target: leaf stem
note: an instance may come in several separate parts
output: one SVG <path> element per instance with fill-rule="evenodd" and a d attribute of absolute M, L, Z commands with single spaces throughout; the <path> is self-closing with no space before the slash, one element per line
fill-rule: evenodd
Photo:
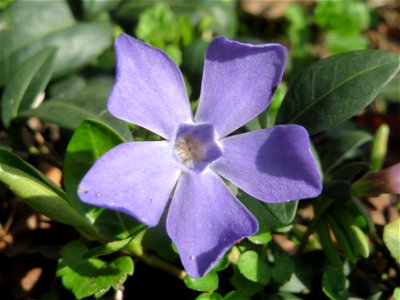
<path fill-rule="evenodd" d="M 141 246 L 142 239 L 147 229 L 144 229 L 136 235 L 136 237 L 122 250 L 130 255 L 132 255 L 138 258 L 144 262 L 148 265 L 165 271 L 171 274 L 181 280 L 183 280 L 187 274 L 185 271 L 168 262 L 165 261 L 154 255 L 149 254 L 144 252 L 142 245 Z"/>
<path fill-rule="evenodd" d="M 335 201 L 333 198 L 324 198 L 324 202 L 319 206 L 319 208 L 314 217 L 303 236 L 302 237 L 297 253 L 302 253 L 310 236 L 315 230 L 316 226 L 318 223 L 320 219 L 324 214 L 325 212 Z M 314 209 L 315 211 L 315 207 L 314 205 Z"/>

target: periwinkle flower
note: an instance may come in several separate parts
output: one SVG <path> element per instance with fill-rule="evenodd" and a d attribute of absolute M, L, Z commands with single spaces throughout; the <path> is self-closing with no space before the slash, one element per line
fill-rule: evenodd
<path fill-rule="evenodd" d="M 201 277 L 239 240 L 258 232 L 258 221 L 232 193 L 221 178 L 226 179 L 257 199 L 271 204 L 318 196 L 321 190 L 321 178 L 310 150 L 308 133 L 303 127 L 296 125 L 282 125 L 247 133 L 227 136 L 263 111 L 271 100 L 274 89 L 282 79 L 287 53 L 285 48 L 278 44 L 251 45 L 229 40 L 222 36 L 212 41 L 206 53 L 201 95 L 196 114 L 193 118 L 182 75 L 174 62 L 162 51 L 122 33 L 116 40 L 117 70 L 116 80 L 108 101 L 108 110 L 116 117 L 137 124 L 166 138 L 162 141 L 132 142 L 120 144 L 102 156 L 93 166 L 81 181 L 78 193 L 82 202 L 119 211 L 130 215 L 149 226 L 156 226 L 169 203 L 166 221 L 167 232 L 177 247 L 184 268 L 193 277 Z"/>

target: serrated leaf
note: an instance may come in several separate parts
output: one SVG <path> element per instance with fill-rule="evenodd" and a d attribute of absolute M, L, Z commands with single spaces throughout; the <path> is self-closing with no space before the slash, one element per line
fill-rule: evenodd
<path fill-rule="evenodd" d="M 106 235 L 110 235 L 119 238 L 126 238 L 129 234 L 140 230 L 143 226 L 131 217 L 117 212 L 94 207 L 81 202 L 77 195 L 77 190 L 79 182 L 98 158 L 110 149 L 124 141 L 122 137 L 114 130 L 108 126 L 96 120 L 88 119 L 83 121 L 72 137 L 67 148 L 64 160 L 64 185 L 73 205 L 81 214 L 86 216 L 98 229 Z"/>
<path fill-rule="evenodd" d="M 399 55 L 381 50 L 366 50 L 345 53 L 327 58 L 313 64 L 303 72 L 299 76 L 291 85 L 279 111 L 277 118 L 277 123 L 284 124 L 296 123 L 306 127 L 310 134 L 314 134 L 333 126 L 350 118 L 371 102 L 378 94 L 382 87 L 386 85 L 397 72 L 400 64 Z"/>
<path fill-rule="evenodd" d="M 184 278 L 184 282 L 186 286 L 187 287 L 194 290 L 207 292 L 216 290 L 218 288 L 219 282 L 218 274 L 217 273 L 212 271 L 202 277 L 197 279 L 193 278 L 188 275 Z"/>
<path fill-rule="evenodd" d="M 94 295 L 98 299 L 107 292 L 112 287 L 117 290 L 124 282 L 128 275 L 132 275 L 134 270 L 134 265 L 132 259 L 127 256 L 120 257 L 112 261 L 106 262 L 96 258 L 86 259 L 82 258 L 83 254 L 87 252 L 88 248 L 80 241 L 72 241 L 63 247 L 61 251 L 61 258 L 58 263 L 56 275 L 62 278 L 62 282 L 65 287 L 73 292 L 76 298 L 80 299 Z"/>
<path fill-rule="evenodd" d="M 10 124 L 11 120 L 17 116 L 19 111 L 30 109 L 36 97 L 46 86 L 51 76 L 51 70 L 55 55 L 55 48 L 48 48 L 50 49 L 45 49 L 36 55 L 32 57 L 18 68 L 15 74 L 7 85 L 3 94 L 1 104 L 2 121 L 6 129 Z"/>
<path fill-rule="evenodd" d="M 398 262 L 400 262 L 400 233 L 399 235 L 400 229 L 400 217 L 398 217 L 398 218 L 388 224 L 384 227 L 383 239 L 386 246 L 389 250 L 394 259 Z"/>
<path fill-rule="evenodd" d="M 259 283 L 264 284 L 268 283 L 271 277 L 271 272 L 269 271 L 269 267 L 265 262 L 260 261 L 258 253 L 250 250 L 245 252 L 241 254 L 238 261 L 237 266 L 241 274 L 250 281 Z"/>
<path fill-rule="evenodd" d="M 96 236 L 96 232 L 89 222 L 84 218 L 69 204 L 67 195 L 59 188 L 53 184 L 30 165 L 6 150 L 0 149 L 0 181 L 4 183 L 11 191 L 38 212 L 47 216 L 53 220 L 62 223 L 71 225 L 91 236 Z"/>
<path fill-rule="evenodd" d="M 56 124 L 69 129 L 76 129 L 84 119 L 89 118 L 95 119 L 103 122 L 115 129 L 119 133 L 127 140 L 131 140 L 132 136 L 126 123 L 113 117 L 107 110 L 106 105 L 109 93 L 112 87 L 113 79 L 106 77 L 101 77 L 88 83 L 83 89 L 76 92 L 67 93 L 46 101 L 36 109 L 24 111 L 20 113 L 20 117 L 38 117 L 45 121 Z"/>
<path fill-rule="evenodd" d="M 44 49 L 50 47 L 54 47 L 58 49 L 54 64 L 54 69 L 53 77 L 57 77 L 76 70 L 85 65 L 95 58 L 111 45 L 112 39 L 112 28 L 111 23 L 100 21 L 82 23 L 76 22 L 72 14 L 66 1 L 53 1 L 49 2 L 37 1 L 18 1 L 0 13 L 0 19 L 3 29 L 0 33 L 0 39 L 5 46 L 0 48 L 0 65 L 2 66 L 0 76 L 0 85 L 6 84 L 12 75 L 19 66 L 30 57 Z"/>

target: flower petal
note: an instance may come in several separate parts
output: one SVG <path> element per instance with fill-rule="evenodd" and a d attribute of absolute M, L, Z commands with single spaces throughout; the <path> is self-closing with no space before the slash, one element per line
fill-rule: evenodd
<path fill-rule="evenodd" d="M 255 117 L 267 107 L 272 97 L 274 90 L 282 78 L 287 55 L 286 48 L 278 44 L 271 44 L 251 45 L 228 40 L 224 37 L 218 37 L 210 45 L 206 54 L 200 102 L 195 117 L 196 122 L 212 123 L 220 137 L 226 136 Z"/>
<path fill-rule="evenodd" d="M 252 196 L 266 202 L 275 203 L 306 198 L 314 197 L 320 194 L 322 186 L 321 178 L 315 160 L 310 151 L 309 138 L 307 131 L 303 127 L 296 125 L 283 125 L 275 127 L 229 137 L 221 140 L 223 155 L 216 161 L 212 167 L 216 172 L 226 178 Z"/>
<path fill-rule="evenodd" d="M 108 101 L 108 109 L 115 116 L 119 118 L 139 125 L 168 139 L 173 133 L 178 124 L 192 121 L 192 115 L 182 75 L 176 64 L 162 51 L 125 34 L 121 34 L 115 41 L 115 47 L 117 59 L 117 69 L 116 80 Z"/>
<path fill-rule="evenodd" d="M 178 179 L 181 172 L 179 166 L 172 158 L 170 147 L 166 141 L 158 141 L 156 142 L 134 142 L 121 144 L 112 149 L 101 157 L 92 167 L 82 180 L 78 190 L 78 194 L 81 200 L 86 203 L 119 211 L 131 215 L 140 221 L 150 226 L 154 226 L 158 223 L 168 201 L 170 194 Z"/>
<path fill-rule="evenodd" d="M 227 250 L 239 240 L 252 234 L 258 230 L 258 225 L 256 220 L 246 208 L 233 195 L 220 177 L 210 170 L 206 170 L 201 173 L 182 173 L 169 209 L 167 220 L 167 232 L 176 245 L 186 271 L 193 277 L 200 277 L 207 273 L 220 258 L 224 255 Z"/>

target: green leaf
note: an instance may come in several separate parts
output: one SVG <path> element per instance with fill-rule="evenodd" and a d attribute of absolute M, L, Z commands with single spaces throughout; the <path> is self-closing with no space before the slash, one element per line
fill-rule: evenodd
<path fill-rule="evenodd" d="M 94 207 L 81 202 L 77 195 L 78 184 L 86 173 L 98 158 L 112 148 L 124 141 L 118 133 L 106 125 L 96 120 L 89 119 L 82 122 L 80 127 L 74 133 L 67 148 L 64 160 L 64 185 L 67 192 L 70 196 L 71 202 L 77 211 L 84 215 L 104 234 L 114 236 L 118 238 L 126 238 L 129 234 L 137 231 L 141 229 L 142 225 L 129 216 L 112 211 Z"/>
<path fill-rule="evenodd" d="M 51 76 L 51 70 L 55 55 L 55 48 L 49 48 L 42 51 L 28 60 L 17 69 L 15 74 L 7 85 L 2 97 L 1 106 L 2 120 L 5 127 L 9 126 L 12 119 L 16 117 L 19 111 L 30 109 L 36 97 L 46 86 Z"/>
<path fill-rule="evenodd" d="M 244 277 L 253 282 L 264 284 L 268 283 L 271 277 L 271 273 L 269 267 L 266 263 L 261 261 L 257 252 L 253 251 L 246 251 L 240 255 L 237 265 L 240 272 Z"/>
<path fill-rule="evenodd" d="M 400 85 L 400 76 L 396 76 L 381 90 L 380 95 L 382 96 L 388 101 L 396 103 L 400 103 L 400 89 L 398 88 Z"/>
<path fill-rule="evenodd" d="M 71 225 L 89 235 L 93 236 L 97 235 L 95 229 L 68 203 L 67 196 L 62 190 L 53 184 L 30 165 L 6 150 L 0 149 L 0 181 L 4 183 L 14 194 L 20 198 L 38 212 L 47 216 L 53 220 L 62 223 Z"/>
<path fill-rule="evenodd" d="M 0 39 L 5 47 L 0 47 L 0 63 L 2 67 L 0 75 L 0 85 L 6 84 L 10 79 L 12 75 L 19 66 L 30 57 L 44 49 L 50 47 L 54 47 L 58 49 L 53 68 L 53 77 L 57 77 L 76 70 L 84 66 L 99 55 L 112 44 L 112 27 L 110 23 L 101 21 L 82 23 L 77 23 L 73 17 L 66 1 L 53 1 L 49 2 L 37 1 L 18 1 L 1 13 L 0 17 L 0 21 L 4 30 L 0 31 Z"/>
<path fill-rule="evenodd" d="M 368 132 L 362 131 L 348 131 L 346 130 L 333 137 L 331 140 L 322 147 L 319 152 L 320 154 L 321 164 L 324 171 L 325 177 L 330 173 L 347 159 L 351 159 L 357 155 L 360 147 L 365 144 L 372 140 L 372 136 Z"/>
<path fill-rule="evenodd" d="M 382 87 L 386 85 L 397 72 L 399 68 L 399 56 L 393 53 L 379 50 L 364 50 L 345 53 L 324 59 L 313 64 L 308 68 L 292 83 L 279 111 L 276 122 L 281 124 L 294 123 L 302 125 L 307 128 L 310 134 L 314 134 L 333 126 L 350 118 L 371 102 L 378 94 Z"/>
<path fill-rule="evenodd" d="M 273 215 L 282 223 L 288 225 L 292 222 L 296 214 L 298 205 L 298 201 L 289 201 L 291 202 L 283 203 L 272 204 L 268 203 L 262 203 L 269 212 Z"/>
<path fill-rule="evenodd" d="M 218 293 L 203 293 L 198 296 L 195 300 L 223 300 L 223 297 Z"/>
<path fill-rule="evenodd" d="M 341 267 L 342 265 L 342 261 L 331 239 L 329 228 L 327 221 L 323 218 L 321 218 L 316 227 L 316 233 L 317 231 L 319 241 L 321 245 L 322 249 L 326 256 L 329 260 L 334 266 Z"/>
<path fill-rule="evenodd" d="M 61 258 L 58 263 L 56 275 L 62 278 L 62 282 L 65 287 L 73 292 L 76 298 L 80 299 L 94 295 L 97 298 L 102 297 L 110 288 L 119 289 L 126 279 L 128 275 L 132 275 L 134 270 L 134 265 L 132 259 L 127 256 L 120 257 L 110 262 L 105 262 L 99 259 L 94 258 L 90 259 L 82 259 L 83 254 L 87 252 L 88 248 L 80 241 L 72 241 L 63 247 L 61 251 Z"/>
<path fill-rule="evenodd" d="M 135 237 L 128 237 L 128 238 L 107 243 L 93 248 L 88 251 L 82 256 L 84 259 L 93 258 L 100 256 L 102 256 L 114 253 L 122 249 L 128 245 L 133 239 Z"/>
<path fill-rule="evenodd" d="M 396 287 L 393 292 L 393 298 L 396 300 L 400 300 L 400 287 Z"/>
<path fill-rule="evenodd" d="M 216 290 L 218 288 L 219 282 L 218 276 L 216 272 L 209 272 L 209 273 L 202 277 L 197 279 L 193 278 L 188 275 L 184 278 L 184 282 L 186 286 L 187 287 L 194 290 L 207 292 Z"/>
<path fill-rule="evenodd" d="M 231 291 L 225 295 L 223 299 L 226 300 L 250 300 L 250 296 L 247 295 L 239 292 L 240 291 Z"/>
<path fill-rule="evenodd" d="M 234 273 L 230 280 L 233 286 L 237 289 L 239 293 L 250 296 L 254 295 L 263 289 L 263 285 L 259 283 L 254 282 L 247 279 L 241 274 L 237 268 L 234 268 Z"/>
<path fill-rule="evenodd" d="M 341 270 L 337 268 L 331 267 L 324 272 L 322 280 L 322 289 L 325 294 L 329 299 L 334 300 L 348 300 L 348 291 L 349 283 Z"/>
<path fill-rule="evenodd" d="M 287 254 L 279 252 L 275 252 L 274 255 L 274 265 L 272 269 L 272 271 L 270 271 L 273 280 L 281 284 L 285 282 L 289 281 L 294 271 L 295 266 L 292 260 Z"/>
<path fill-rule="evenodd" d="M 326 217 L 328 221 L 329 225 L 332 230 L 339 245 L 345 255 L 351 262 L 355 262 L 355 259 L 353 251 L 351 245 L 350 247 L 350 242 L 347 237 L 344 233 L 342 229 L 337 222 L 332 216 L 328 215 Z"/>
<path fill-rule="evenodd" d="M 364 162 L 349 162 L 345 164 L 344 164 L 333 171 L 332 172 L 330 176 L 333 180 L 340 181 L 346 181 L 351 182 L 356 178 L 365 173 L 370 170 L 371 166 L 368 163 Z"/>
<path fill-rule="evenodd" d="M 131 140 L 132 136 L 126 123 L 117 119 L 108 113 L 106 106 L 107 99 L 112 86 L 113 79 L 106 77 L 104 78 L 97 78 L 86 85 L 85 88 L 74 93 L 67 93 L 46 101 L 36 109 L 24 111 L 20 113 L 20 117 L 38 117 L 47 122 L 54 123 L 66 128 L 75 130 L 85 118 L 90 118 L 102 121 L 116 130 L 127 140 Z"/>
<path fill-rule="evenodd" d="M 394 259 L 398 262 L 400 262 L 400 233 L 399 235 L 400 229 L 400 217 L 398 217 L 398 218 L 388 224 L 384 227 L 383 239 L 386 246 L 389 250 Z"/>
<path fill-rule="evenodd" d="M 369 247 L 368 242 L 364 234 L 361 229 L 357 226 L 355 218 L 347 212 L 345 208 L 335 208 L 330 210 L 330 212 L 335 218 L 348 240 L 352 249 L 352 251 L 355 255 L 359 255 L 362 257 L 367 258 L 369 255 Z"/>

